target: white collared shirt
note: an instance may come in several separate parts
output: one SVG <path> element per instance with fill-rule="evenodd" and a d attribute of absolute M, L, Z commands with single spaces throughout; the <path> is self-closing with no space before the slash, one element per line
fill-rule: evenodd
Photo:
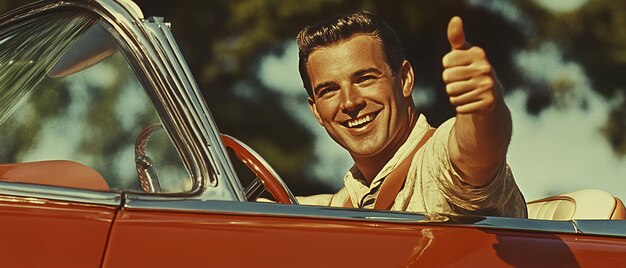
<path fill-rule="evenodd" d="M 500 168 L 493 179 L 486 186 L 476 187 L 465 183 L 453 167 L 448 152 L 448 138 L 456 119 L 452 118 L 441 125 L 427 142 L 415 154 L 408 172 L 404 187 L 398 194 L 391 210 L 400 211 L 435 213 L 453 213 L 518 217 L 526 217 L 527 213 L 524 199 L 515 182 L 509 166 L 503 160 Z M 346 203 L 347 197 L 351 198 L 352 204 L 359 204 L 362 198 L 370 192 L 371 188 L 377 185 L 410 155 L 430 127 L 425 117 L 420 115 L 416 124 L 406 141 L 375 177 L 369 187 L 355 165 L 344 177 L 344 188 L 334 195 L 318 195 L 299 199 L 303 204 L 326 205 L 341 207 Z"/>

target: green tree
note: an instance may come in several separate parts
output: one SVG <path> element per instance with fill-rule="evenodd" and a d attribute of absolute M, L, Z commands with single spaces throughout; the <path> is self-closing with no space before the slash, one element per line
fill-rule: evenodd
<path fill-rule="evenodd" d="M 604 134 L 613 147 L 616 153 L 622 156 L 626 155 L 626 103 L 624 97 L 626 93 L 626 34 L 626 2 L 605 0 L 589 0 L 581 7 L 572 11 L 561 13 L 549 12 L 541 9 L 537 6 L 527 3 L 529 1 L 518 1 L 535 23 L 536 39 L 540 41 L 554 41 L 570 59 L 581 64 L 585 72 L 591 79 L 593 89 L 608 100 L 618 101 L 617 105 L 613 107 L 605 126 L 602 130 Z M 547 96 L 543 103 L 549 104 L 554 102 L 554 96 Z"/>

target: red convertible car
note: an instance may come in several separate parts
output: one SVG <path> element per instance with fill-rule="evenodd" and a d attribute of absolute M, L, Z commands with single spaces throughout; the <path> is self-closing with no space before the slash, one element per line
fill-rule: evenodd
<path fill-rule="evenodd" d="M 298 205 L 289 190 L 267 163 L 251 149 L 234 138 L 220 133 L 174 40 L 168 23 L 157 17 L 146 17 L 131 0 L 64 0 L 38 2 L 3 15 L 0 19 L 0 218 L 0 267 L 414 267 L 467 266 L 566 267 L 618 267 L 626 264 L 626 212 L 620 200 L 598 190 L 583 190 L 528 203 L 531 219 L 407 213 Z M 260 178 L 244 189 L 228 156 L 227 147 Z M 262 185 L 279 203 L 251 202 Z"/>

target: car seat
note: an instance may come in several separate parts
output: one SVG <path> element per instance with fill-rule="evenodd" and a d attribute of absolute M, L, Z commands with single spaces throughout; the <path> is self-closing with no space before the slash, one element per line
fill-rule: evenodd
<path fill-rule="evenodd" d="M 49 161 L 43 161 L 16 163 L 10 163 L 0 164 L 0 181 L 25 183 L 46 185 L 102 191 L 109 191 L 109 187 L 106 181 L 100 173 L 93 169 L 83 164 L 77 162 L 66 160 L 51 160 Z"/>
<path fill-rule="evenodd" d="M 621 200 L 604 191 L 595 189 L 586 189 L 577 191 L 553 196 L 533 201 L 527 203 L 528 213 L 528 219 L 558 220 L 585 219 L 602 219 L 621 220 L 626 219 L 626 209 Z"/>

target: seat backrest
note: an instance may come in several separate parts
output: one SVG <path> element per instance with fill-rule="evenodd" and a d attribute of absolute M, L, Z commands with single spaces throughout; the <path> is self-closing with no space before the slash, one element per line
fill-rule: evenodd
<path fill-rule="evenodd" d="M 100 173 L 93 169 L 87 166 L 77 162 L 65 160 L 51 160 L 49 161 L 44 161 L 17 163 L 10 163 L 0 164 L 0 181 L 26 183 L 66 187 L 102 191 L 109 191 L 109 187 L 106 181 Z"/>
<path fill-rule="evenodd" d="M 621 200 L 604 191 L 595 189 L 585 189 L 574 192 L 562 194 L 538 200 L 532 201 L 527 203 L 529 219 L 564 220 L 579 219 L 626 219 L 626 209 Z"/>

